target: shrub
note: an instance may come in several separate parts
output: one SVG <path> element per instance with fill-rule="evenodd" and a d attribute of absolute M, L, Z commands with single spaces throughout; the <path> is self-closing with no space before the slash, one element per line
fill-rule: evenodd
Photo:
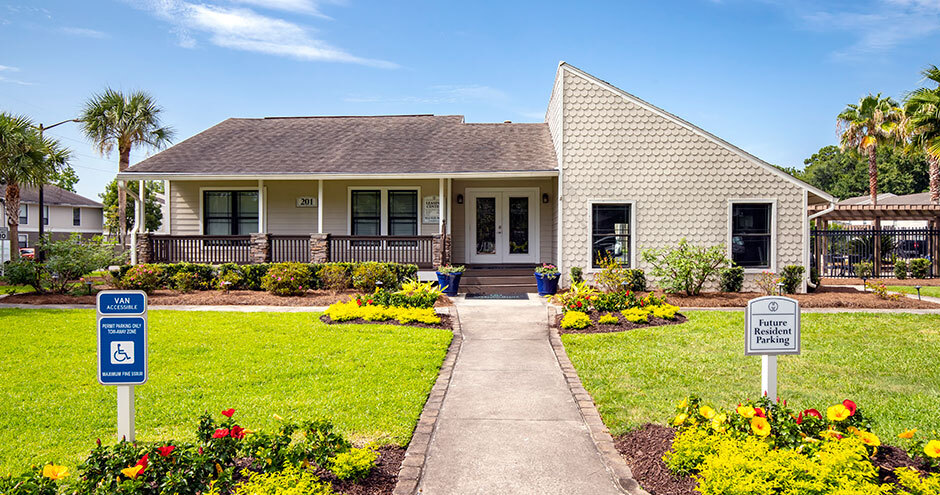
<path fill-rule="evenodd" d="M 610 313 L 607 313 L 599 317 L 598 322 L 599 324 L 608 325 L 615 325 L 619 324 L 619 319 L 614 315 Z"/>
<path fill-rule="evenodd" d="M 583 329 L 592 325 L 591 319 L 586 313 L 579 311 L 567 311 L 564 315 L 560 323 L 560 326 L 565 329 Z"/>
<path fill-rule="evenodd" d="M 415 322 L 433 325 L 441 324 L 441 320 L 433 308 L 391 307 L 377 304 L 373 299 L 353 299 L 346 302 L 338 302 L 330 305 L 324 313 L 334 322 L 341 322 L 362 319 L 368 321 L 385 321 L 394 319 L 403 324 Z"/>
<path fill-rule="evenodd" d="M 782 281 L 784 285 L 784 289 L 785 293 L 792 294 L 797 293 L 802 284 L 803 276 L 805 269 L 803 266 L 797 265 L 788 265 L 784 267 L 782 274 Z"/>
<path fill-rule="evenodd" d="M 200 278 L 198 274 L 190 272 L 177 272 L 172 278 L 172 287 L 182 293 L 189 293 L 197 290 L 200 286 Z"/>
<path fill-rule="evenodd" d="M 384 289 L 378 289 L 370 296 L 375 305 L 425 308 L 433 308 L 436 301 L 441 296 L 442 292 L 433 282 L 422 282 L 413 279 L 405 282 L 400 290 L 396 292 L 391 292 Z M 362 300 L 362 296 L 357 296 L 357 300 Z"/>
<path fill-rule="evenodd" d="M 42 264 L 33 259 L 22 258 L 5 263 L 5 280 L 12 285 L 24 285 L 32 287 L 36 292 L 40 293 L 44 291 L 43 279 L 48 277 L 44 272 Z"/>
<path fill-rule="evenodd" d="M 890 300 L 898 300 L 903 296 L 899 293 L 891 293 L 889 292 L 885 283 L 880 281 L 868 281 L 864 284 L 866 288 L 871 290 L 873 294 L 874 294 L 881 299 Z"/>
<path fill-rule="evenodd" d="M 819 271 L 816 267 L 811 267 L 810 272 L 810 282 L 818 288 L 821 284 L 821 279 Z"/>
<path fill-rule="evenodd" d="M 601 293 L 592 297 L 590 301 L 593 308 L 598 311 L 620 311 L 632 306 L 638 305 L 638 301 L 635 294 L 629 290 L 615 292 Z"/>
<path fill-rule="evenodd" d="M 55 480 L 43 475 L 43 471 L 45 467 L 34 466 L 32 470 L 17 476 L 0 476 L 0 493 L 14 495 L 57 495 L 59 492 Z"/>
<path fill-rule="evenodd" d="M 774 272 L 768 271 L 763 271 L 757 276 L 756 283 L 759 288 L 764 294 L 769 295 L 776 294 L 778 290 L 778 284 L 782 281 L 782 277 L 778 277 Z"/>
<path fill-rule="evenodd" d="M 262 280 L 262 287 L 270 293 L 281 296 L 294 296 L 303 295 L 310 286 L 311 275 L 309 265 L 301 263 L 290 262 L 274 264 L 270 267 Z"/>
<path fill-rule="evenodd" d="M 911 277 L 917 279 L 923 279 L 927 278 L 930 267 L 930 260 L 922 258 L 917 258 L 909 261 L 909 265 Z"/>
<path fill-rule="evenodd" d="M 333 495 L 330 484 L 322 482 L 312 471 L 291 465 L 278 472 L 272 473 L 252 473 L 247 481 L 237 486 L 232 495 Z M 217 495 L 221 493 L 215 486 L 209 495 Z"/>
<path fill-rule="evenodd" d="M 904 467 L 893 471 L 898 479 L 898 495 L 935 495 L 940 493 L 940 473 L 931 473 L 922 475 L 921 473 L 910 468 Z"/>
<path fill-rule="evenodd" d="M 906 259 L 896 259 L 894 263 L 894 274 L 897 279 L 902 280 L 907 278 L 908 270 L 908 263 Z"/>
<path fill-rule="evenodd" d="M 870 262 L 859 262 L 854 265 L 855 273 L 857 277 L 862 278 L 871 278 L 873 271 L 873 264 Z"/>
<path fill-rule="evenodd" d="M 223 292 L 227 292 L 238 287 L 240 285 L 242 278 L 238 272 L 234 271 L 222 272 L 216 277 L 214 284 L 215 288 Z"/>
<path fill-rule="evenodd" d="M 163 272 L 160 266 L 152 264 L 140 264 L 130 268 L 120 280 L 120 288 L 132 290 L 141 290 L 150 295 L 155 290 L 161 286 Z"/>
<path fill-rule="evenodd" d="M 662 304 L 660 305 L 651 306 L 650 310 L 653 316 L 659 318 L 669 320 L 675 320 L 680 307 L 668 304 Z"/>
<path fill-rule="evenodd" d="M 688 295 L 698 295 L 707 281 L 715 276 L 721 267 L 731 263 L 725 255 L 725 249 L 724 245 L 705 247 L 694 246 L 689 244 L 684 237 L 675 248 L 651 249 L 643 251 L 643 259 L 653 267 L 651 271 L 652 275 L 658 278 L 660 287 L 666 292 L 671 293 L 684 292 Z"/>
<path fill-rule="evenodd" d="M 79 233 L 73 233 L 68 239 L 44 244 L 41 248 L 46 254 L 45 269 L 50 275 L 48 282 L 52 292 L 60 293 L 67 291 L 72 282 L 76 281 L 83 276 L 97 270 L 105 269 L 113 264 L 120 264 L 124 258 L 124 254 L 116 254 L 114 242 L 106 242 L 102 236 L 96 236 L 91 239 L 83 239 Z"/>
<path fill-rule="evenodd" d="M 241 267 L 243 277 L 242 284 L 245 289 L 257 291 L 263 290 L 262 284 L 264 276 L 265 276 L 271 265 L 269 264 L 255 264 L 253 265 L 245 265 Z"/>
<path fill-rule="evenodd" d="M 629 290 L 642 292 L 647 290 L 647 282 L 644 270 L 637 268 L 624 270 L 626 271 L 627 286 Z"/>
<path fill-rule="evenodd" d="M 744 271 L 743 267 L 737 266 L 733 266 L 723 269 L 720 274 L 719 285 L 720 291 L 725 292 L 739 292 L 742 290 L 744 278 Z"/>
<path fill-rule="evenodd" d="M 462 274 L 465 270 L 465 266 L 459 265 L 444 265 L 437 268 L 437 272 L 443 274 L 449 274 L 453 275 L 458 274 Z"/>
<path fill-rule="evenodd" d="M 204 290 L 212 287 L 216 273 L 215 269 L 212 265 L 183 262 L 178 263 L 156 265 L 162 269 L 162 275 L 160 285 L 167 288 L 171 287 L 176 273 L 191 273 L 196 275 L 197 281 L 196 290 Z"/>
<path fill-rule="evenodd" d="M 586 282 L 573 283 L 567 291 L 555 297 L 562 306 L 564 311 L 586 311 L 592 307 L 592 301 L 599 295 L 596 290 L 589 286 Z"/>
<path fill-rule="evenodd" d="M 571 283 L 574 284 L 583 282 L 583 269 L 580 267 L 571 267 L 570 270 Z"/>
<path fill-rule="evenodd" d="M 634 308 L 630 308 L 623 311 L 621 313 L 627 321 L 636 324 L 644 323 L 648 323 L 648 319 L 649 313 L 647 310 L 635 307 Z"/>
<path fill-rule="evenodd" d="M 358 481 L 366 477 L 374 467 L 379 453 L 370 446 L 363 448 L 353 448 L 346 452 L 339 453 L 330 460 L 329 469 L 339 480 L 351 480 Z"/>
<path fill-rule="evenodd" d="M 373 292 L 380 283 L 382 287 L 392 288 L 397 285 L 397 281 L 394 275 L 389 269 L 387 264 L 372 262 L 367 262 L 360 264 L 353 269 L 352 280 L 354 288 L 361 291 Z"/>
<path fill-rule="evenodd" d="M 352 281 L 345 267 L 339 264 L 325 264 L 319 269 L 318 276 L 320 283 L 322 287 L 331 291 L 337 292 L 351 288 Z"/>

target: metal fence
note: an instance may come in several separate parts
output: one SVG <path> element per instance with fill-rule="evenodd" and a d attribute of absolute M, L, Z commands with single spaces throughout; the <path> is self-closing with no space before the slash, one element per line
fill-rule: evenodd
<path fill-rule="evenodd" d="M 872 263 L 874 277 L 893 277 L 895 261 L 922 258 L 932 261 L 928 276 L 932 278 L 938 275 L 934 261 L 940 252 L 940 230 L 922 228 L 906 229 L 881 229 L 861 228 L 863 229 L 811 230 L 811 266 L 817 269 L 821 277 L 836 278 L 847 278 L 858 277 L 858 263 Z"/>

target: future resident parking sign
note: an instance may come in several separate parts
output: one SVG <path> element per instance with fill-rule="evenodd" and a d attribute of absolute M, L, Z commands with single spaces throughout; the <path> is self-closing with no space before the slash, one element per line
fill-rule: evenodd
<path fill-rule="evenodd" d="M 139 385 L 146 382 L 148 377 L 147 360 L 147 295 L 141 291 L 101 291 L 97 297 L 97 341 L 98 381 L 104 385 Z"/>
<path fill-rule="evenodd" d="M 799 302 L 794 299 L 781 296 L 767 296 L 749 300 L 747 307 L 746 316 L 745 355 L 765 355 L 800 354 L 800 313 Z"/>

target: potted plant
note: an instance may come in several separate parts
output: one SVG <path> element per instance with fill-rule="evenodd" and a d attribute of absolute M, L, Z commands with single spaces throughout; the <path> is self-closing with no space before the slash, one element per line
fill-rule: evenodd
<path fill-rule="evenodd" d="M 557 293 L 558 283 L 560 277 L 560 273 L 557 267 L 552 264 L 543 264 L 539 267 L 536 267 L 535 272 L 538 293 L 540 296 L 553 295 Z"/>
<path fill-rule="evenodd" d="M 439 285 L 446 296 L 456 296 L 459 288 L 460 279 L 465 269 L 465 266 L 455 265 L 445 265 L 439 267 L 436 273 Z"/>

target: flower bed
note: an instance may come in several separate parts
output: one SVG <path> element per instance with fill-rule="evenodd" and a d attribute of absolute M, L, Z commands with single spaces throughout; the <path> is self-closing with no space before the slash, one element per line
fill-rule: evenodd
<path fill-rule="evenodd" d="M 674 318 L 670 319 L 654 316 L 648 313 L 646 322 L 630 321 L 624 312 L 602 312 L 594 310 L 583 312 L 569 312 L 555 317 L 555 324 L 561 334 L 576 333 L 605 333 L 626 331 L 638 328 L 679 324 L 687 321 L 687 317 L 677 312 Z M 575 313 L 583 314 L 589 324 L 581 328 L 567 327 L 562 326 L 562 322 L 566 316 Z"/>
<path fill-rule="evenodd" d="M 275 416 L 279 423 L 278 431 L 271 433 L 246 429 L 234 419 L 235 409 L 220 412 L 226 418 L 217 423 L 208 413 L 201 417 L 196 432 L 197 442 L 192 444 L 169 441 L 150 443 L 120 442 L 114 445 L 103 445 L 100 441 L 74 473 L 70 467 L 52 462 L 17 476 L 0 477 L 0 493 L 39 495 L 71 493 L 78 495 L 109 493 L 151 495 L 174 493 L 178 495 L 280 493 L 279 489 L 292 488 L 301 493 L 328 495 L 333 493 L 362 494 L 392 493 L 403 456 L 403 448 L 397 447 L 379 449 L 372 445 L 357 448 L 336 431 L 329 421 L 310 421 L 298 424 Z"/>
<path fill-rule="evenodd" d="M 561 333 L 605 333 L 623 331 L 635 328 L 681 323 L 686 319 L 679 312 L 680 307 L 666 303 L 664 298 L 651 293 L 644 294 L 627 289 L 608 292 L 599 292 L 585 283 L 574 283 L 568 291 L 555 297 L 555 302 L 561 305 L 563 313 L 556 318 L 555 324 Z"/>
<path fill-rule="evenodd" d="M 399 291 L 392 292 L 380 288 L 370 295 L 357 295 L 344 302 L 342 301 L 331 304 L 320 319 L 327 323 L 385 323 L 440 328 L 450 328 L 450 320 L 436 313 L 434 309 L 435 302 L 443 295 L 441 289 L 430 282 L 421 282 L 414 280 L 408 280 Z"/>

